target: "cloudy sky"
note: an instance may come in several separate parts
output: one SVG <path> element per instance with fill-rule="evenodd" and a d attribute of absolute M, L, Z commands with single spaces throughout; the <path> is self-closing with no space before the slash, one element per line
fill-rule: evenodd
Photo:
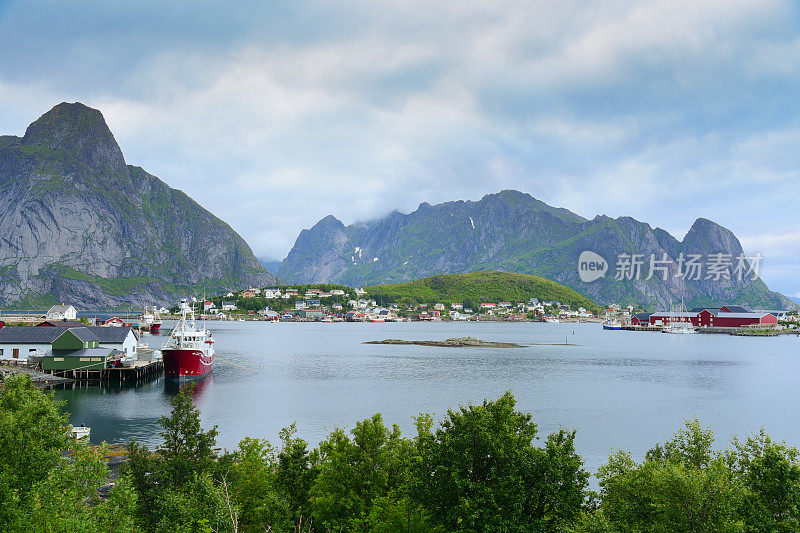
<path fill-rule="evenodd" d="M 630 215 L 682 237 L 697 217 L 707 217 L 735 231 L 748 251 L 764 254 L 763 277 L 773 289 L 800 297 L 800 10 L 792 0 L 478 1 L 365 0 L 213 3 L 203 2 L 0 1 L 0 133 L 23 134 L 26 125 L 60 101 L 79 101 L 102 110 L 129 163 L 139 165 L 190 195 L 241 233 L 260 257 L 284 258 L 300 230 L 330 213 L 347 223 L 382 216 L 395 208 L 408 213 L 420 203 L 478 198 L 504 188 L 514 188 L 587 217 Z"/>

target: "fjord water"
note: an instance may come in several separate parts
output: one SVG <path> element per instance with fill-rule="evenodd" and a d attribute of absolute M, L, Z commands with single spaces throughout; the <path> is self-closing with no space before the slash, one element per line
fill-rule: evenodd
<path fill-rule="evenodd" d="M 508 389 L 516 395 L 519 409 L 531 412 L 542 437 L 561 426 L 577 429 L 577 446 L 593 473 L 614 447 L 629 450 L 638 458 L 655 443 L 665 441 L 687 418 L 696 416 L 716 434 L 718 446 L 724 446 L 732 434 L 743 435 L 763 427 L 775 438 L 800 446 L 800 421 L 798 381 L 800 374 L 800 339 L 795 335 L 766 338 L 719 335 L 683 335 L 603 330 L 599 324 L 481 323 L 309 323 L 211 322 L 218 356 L 213 375 L 198 385 L 194 396 L 205 426 L 219 425 L 218 445 L 232 450 L 244 436 L 266 438 L 277 445 L 279 429 L 296 421 L 299 434 L 313 446 L 335 427 L 353 428 L 355 422 L 380 411 L 386 424 L 398 423 L 406 436 L 414 434 L 413 416 L 425 411 L 440 416 L 450 407 L 496 398 Z M 127 442 L 133 438 L 154 445 L 160 441 L 158 419 L 169 412 L 168 394 L 163 378 L 139 387 L 91 387 L 56 391 L 56 396 L 66 400 L 72 423 L 92 427 L 92 441 Z M 522 348 L 450 348 L 362 344 L 366 341 L 393 338 L 412 340 L 438 340 L 462 336 L 525 344 Z M 159 347 L 164 338 L 144 337 L 151 346 Z"/>

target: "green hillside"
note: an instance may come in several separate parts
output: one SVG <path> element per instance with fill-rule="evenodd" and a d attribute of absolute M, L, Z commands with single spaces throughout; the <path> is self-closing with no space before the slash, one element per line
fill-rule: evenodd
<path fill-rule="evenodd" d="M 492 302 L 507 301 L 516 303 L 525 302 L 532 298 L 536 298 L 540 301 L 557 301 L 569 305 L 574 309 L 581 307 L 597 312 L 600 308 L 597 304 L 564 285 L 537 276 L 493 271 L 482 271 L 466 274 L 439 275 L 405 283 L 380 285 L 365 287 L 368 294 L 382 304 L 393 302 L 402 304 L 409 303 L 462 303 L 476 308 L 482 302 Z"/>

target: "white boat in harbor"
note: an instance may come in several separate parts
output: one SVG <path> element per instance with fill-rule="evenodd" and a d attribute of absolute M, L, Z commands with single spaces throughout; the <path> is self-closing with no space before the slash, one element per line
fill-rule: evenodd
<path fill-rule="evenodd" d="M 662 330 L 663 333 L 678 334 L 693 334 L 697 333 L 697 332 L 691 323 L 683 322 L 672 322 L 665 326 Z"/>
<path fill-rule="evenodd" d="M 662 328 L 662 333 L 677 334 L 695 334 L 696 330 L 691 322 L 693 315 L 687 312 L 684 302 L 683 296 L 682 295 L 679 309 L 676 312 L 673 308 L 668 317 L 667 324 Z"/>

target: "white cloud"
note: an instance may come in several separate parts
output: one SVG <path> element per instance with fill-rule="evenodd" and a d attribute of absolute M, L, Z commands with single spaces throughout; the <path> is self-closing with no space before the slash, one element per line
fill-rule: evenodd
<path fill-rule="evenodd" d="M 184 191 L 239 230 L 260 256 L 284 256 L 300 229 L 331 213 L 348 223 L 379 216 L 395 208 L 410 212 L 420 203 L 475 198 L 502 188 L 518 188 L 589 217 L 599 213 L 629 215 L 666 228 L 680 239 L 697 216 L 708 217 L 744 235 L 749 246 L 783 251 L 786 261 L 800 261 L 800 252 L 789 243 L 771 244 L 782 230 L 754 236 L 750 227 L 781 228 L 796 209 L 800 130 L 796 88 L 800 75 L 797 5 L 787 0 L 615 0 L 608 2 L 548 1 L 527 3 L 509 0 L 439 3 L 417 0 L 374 2 L 352 0 L 336 4 L 297 1 L 275 12 L 258 3 L 229 14 L 211 7 L 187 19 L 184 6 L 137 12 L 123 3 L 98 15 L 76 8 L 63 15 L 79 18 L 81 32 L 62 32 L 57 3 L 38 10 L 55 14 L 35 19 L 22 7 L 9 10 L 0 27 L 19 52 L 0 59 L 0 126 L 14 134 L 57 102 L 78 100 L 102 109 L 129 162 L 141 166 Z M 783 290 L 794 291 L 797 284 L 787 276 L 774 279 Z"/>

